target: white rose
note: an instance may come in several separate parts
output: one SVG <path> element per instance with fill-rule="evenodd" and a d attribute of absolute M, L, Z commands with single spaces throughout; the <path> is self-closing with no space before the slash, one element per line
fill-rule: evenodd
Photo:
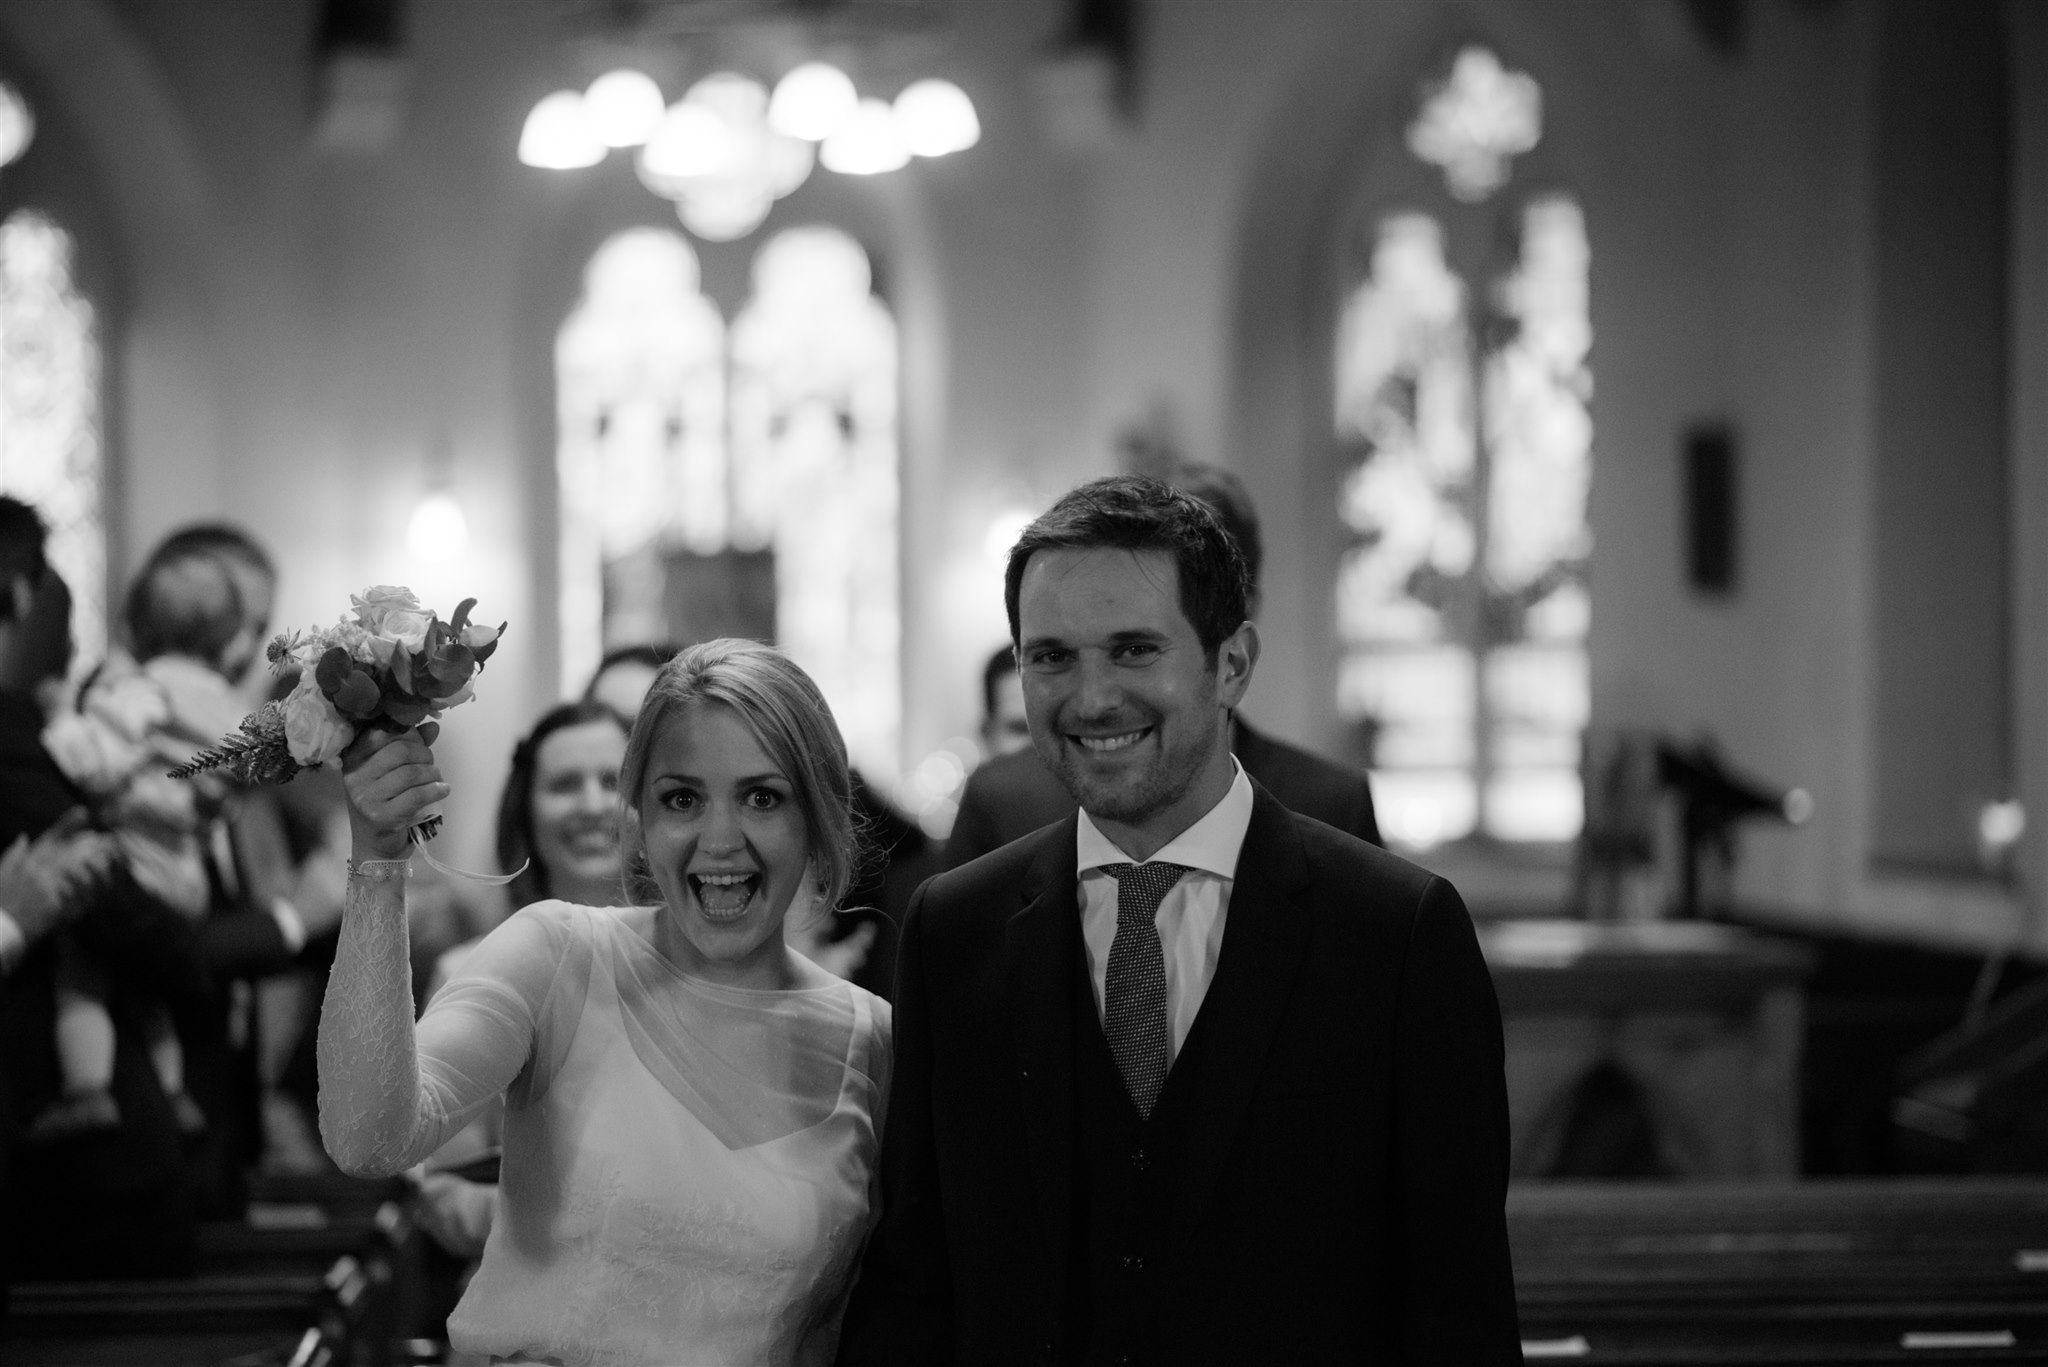
<path fill-rule="evenodd" d="M 355 727 L 328 702 L 312 675 L 307 673 L 284 704 L 286 738 L 292 758 L 302 765 L 315 766 L 335 761 L 355 736 Z"/>
<path fill-rule="evenodd" d="M 359 596 L 352 595 L 351 600 L 357 620 L 365 630 L 375 636 L 395 641 L 410 653 L 422 649 L 433 614 L 422 607 L 409 589 L 393 586 L 375 586 Z"/>

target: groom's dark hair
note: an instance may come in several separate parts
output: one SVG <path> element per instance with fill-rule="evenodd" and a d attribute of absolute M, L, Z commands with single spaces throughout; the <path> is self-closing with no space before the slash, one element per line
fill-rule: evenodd
<path fill-rule="evenodd" d="M 1006 570 L 1005 601 L 1013 644 L 1021 645 L 1019 604 L 1022 582 L 1030 557 L 1040 550 L 1112 548 L 1133 551 L 1163 551 L 1172 555 L 1177 566 L 1179 604 L 1212 664 L 1221 643 L 1247 620 L 1249 574 L 1246 559 L 1211 507 L 1200 498 L 1146 476 L 1122 475 L 1101 478 L 1072 490 L 1026 528 L 1010 552 Z"/>

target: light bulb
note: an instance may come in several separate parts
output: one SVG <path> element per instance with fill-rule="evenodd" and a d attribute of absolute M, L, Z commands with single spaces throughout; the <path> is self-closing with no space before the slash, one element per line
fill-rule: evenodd
<path fill-rule="evenodd" d="M 602 160 L 606 149 L 591 132 L 584 112 L 582 96 L 573 91 L 559 91 L 546 96 L 535 105 L 527 117 L 519 139 L 518 154 L 521 163 L 543 169 L 566 170 L 591 166 Z"/>
<path fill-rule="evenodd" d="M 768 124 L 775 132 L 809 141 L 822 141 L 837 132 L 853 114 L 859 102 L 854 84 L 844 72 L 824 61 L 810 61 L 793 68 L 777 83 L 768 110 Z"/>
<path fill-rule="evenodd" d="M 724 167 L 731 155 L 733 139 L 726 121 L 716 110 L 688 98 L 670 107 L 663 115 L 660 124 L 643 149 L 640 164 L 646 175 L 661 178 L 684 178 L 714 174 Z"/>
<path fill-rule="evenodd" d="M 908 164 L 909 155 L 892 106 L 878 99 L 863 99 L 858 105 L 853 116 L 842 129 L 824 142 L 820 150 L 820 159 L 828 169 L 842 174 L 865 175 L 889 172 Z"/>
<path fill-rule="evenodd" d="M 408 527 L 408 547 L 418 560 L 429 563 L 444 563 L 459 558 L 468 547 L 469 537 L 466 519 L 459 502 L 446 490 L 436 490 L 428 493 L 415 508 Z"/>
<path fill-rule="evenodd" d="M 589 131 L 605 146 L 617 148 L 642 144 L 652 136 L 663 119 L 665 103 L 658 85 L 644 73 L 628 67 L 605 73 L 592 82 L 583 95 L 583 109 Z"/>
<path fill-rule="evenodd" d="M 919 80 L 900 92 L 893 105 L 905 144 L 913 154 L 934 158 L 971 147 L 979 141 L 980 125 L 971 100 L 957 84 L 935 78 Z"/>
<path fill-rule="evenodd" d="M 709 242 L 733 241 L 745 236 L 765 221 L 775 202 L 774 193 L 764 185 L 741 182 L 691 186 L 677 203 L 678 218 L 695 235 Z"/>
<path fill-rule="evenodd" d="M 23 155 L 33 139 L 35 128 L 34 116 L 25 99 L 11 84 L 0 82 L 0 168 L 11 164 Z"/>

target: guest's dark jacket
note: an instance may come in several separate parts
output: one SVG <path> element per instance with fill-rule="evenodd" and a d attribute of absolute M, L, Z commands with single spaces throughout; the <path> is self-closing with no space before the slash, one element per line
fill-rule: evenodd
<path fill-rule="evenodd" d="M 112 1092 L 123 1122 L 117 1131 L 25 1150 L 20 1143 L 23 1128 L 62 1089 L 55 1048 L 54 944 L 48 940 L 28 950 L 0 991 L 0 1145 L 7 1149 L 0 1225 L 13 1248 L 15 1277 L 170 1272 L 189 1262 L 193 1207 L 228 1214 L 239 1204 L 239 1175 L 249 1156 L 240 1078 L 246 1063 L 229 1030 L 232 979 L 276 971 L 292 960 L 281 929 L 267 910 L 245 903 L 224 903 L 197 923 L 164 906 L 119 870 L 92 894 L 68 932 L 109 975 L 109 1004 L 117 1038 Z M 40 746 L 43 712 L 30 695 L 0 690 L 0 848 L 20 834 L 37 835 L 84 798 Z M 181 1137 L 141 1037 L 121 1005 L 139 992 L 168 1007 L 183 1045 L 187 1088 L 213 1123 L 194 1141 Z"/>
<path fill-rule="evenodd" d="M 1078 805 L 1034 751 L 1027 749 L 987 761 L 970 775 L 944 854 L 944 867 L 954 868 L 1073 813 Z M 1381 841 L 1367 775 L 1260 733 L 1238 718 L 1234 719 L 1233 750 L 1249 776 L 1289 809 L 1377 845 Z"/>
<path fill-rule="evenodd" d="M 29 949 L 0 992 L 0 1195 L 0 1281 L 37 1276 L 175 1272 L 190 1263 L 193 1218 L 177 1128 L 137 1030 L 121 1010 L 112 1011 L 117 1041 L 112 1091 L 124 1122 L 119 1130 L 33 1151 L 20 1147 L 21 1129 L 58 1091 L 54 1036 L 54 950 L 47 940 Z M 174 914 L 152 902 L 126 875 L 115 875 L 71 929 L 110 970 L 117 1009 L 121 983 L 146 974 L 153 995 L 187 1011 L 205 989 L 204 970 L 191 953 L 168 957 L 126 954 L 140 929 L 152 938 Z M 83 799 L 39 745 L 44 716 L 32 696 L 0 690 L 0 848 L 22 835 L 35 836 Z"/>
<path fill-rule="evenodd" d="M 843 1365 L 1143 1362 L 1181 1366 L 1286 1363 L 1512 1364 L 1521 1360 L 1504 1217 L 1508 1137 L 1498 1004 L 1463 903 L 1449 884 L 1370 845 L 1294 813 L 1256 787 L 1254 811 L 1236 870 L 1216 974 L 1151 1119 L 1141 1122 L 1115 1087 L 1082 951 L 1073 817 L 925 884 L 905 920 L 895 1008 L 895 1074 L 882 1156 L 882 1214 L 844 1325 Z"/>

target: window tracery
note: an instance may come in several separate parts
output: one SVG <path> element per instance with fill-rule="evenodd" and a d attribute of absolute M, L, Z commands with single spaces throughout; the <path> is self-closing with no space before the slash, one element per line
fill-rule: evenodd
<path fill-rule="evenodd" d="M 860 244 L 838 229 L 808 225 L 771 237 L 754 258 L 751 297 L 729 326 L 700 288 L 696 256 L 678 233 L 639 229 L 610 240 L 589 263 L 584 298 L 557 338 L 560 427 L 562 668 L 564 691 L 580 690 L 605 647 L 672 638 L 672 578 L 679 555 L 772 561 L 774 637 L 826 693 L 856 763 L 875 776 L 895 775 L 901 712 L 898 559 L 898 352 L 895 320 L 874 292 L 870 264 Z"/>
<path fill-rule="evenodd" d="M 48 557 L 72 591 L 72 638 L 82 658 L 98 659 L 107 646 L 107 562 L 100 384 L 102 357 L 95 307 L 78 289 L 73 275 L 74 243 L 69 233 L 42 212 L 22 208 L 0 223 L 0 489 L 38 508 L 49 528 Z"/>
<path fill-rule="evenodd" d="M 1379 219 L 1367 268 L 1341 305 L 1336 330 L 1335 429 L 1343 459 L 1337 510 L 1348 540 L 1337 565 L 1338 710 L 1365 734 L 1382 825 L 1394 841 L 1420 847 L 1476 835 L 1514 841 L 1563 841 L 1576 835 L 1583 814 L 1578 755 L 1589 704 L 1587 572 L 1592 544 L 1586 518 L 1591 449 L 1587 238 L 1582 210 L 1567 194 L 1539 194 L 1507 207 L 1513 251 L 1505 269 L 1477 272 L 1450 259 L 1443 215 L 1405 208 Z M 1470 204 L 1504 184 L 1508 154 L 1535 146 L 1541 95 L 1482 49 L 1466 49 L 1411 128 L 1410 152 L 1444 169 L 1452 195 Z M 1484 67 L 1495 105 L 1444 113 L 1465 72 Z M 1461 135 L 1471 156 L 1454 155 Z M 1444 213 L 1484 212 L 1457 204 Z"/>

